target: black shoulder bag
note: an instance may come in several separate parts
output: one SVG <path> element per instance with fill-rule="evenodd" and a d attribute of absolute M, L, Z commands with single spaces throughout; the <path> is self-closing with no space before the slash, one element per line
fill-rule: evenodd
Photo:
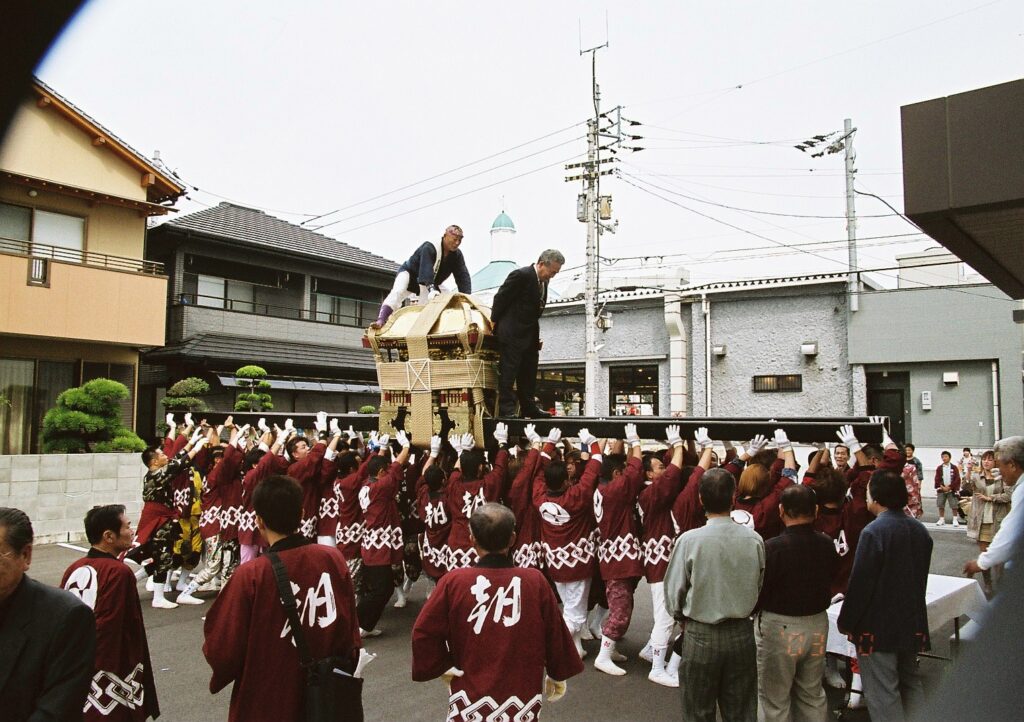
<path fill-rule="evenodd" d="M 270 551 L 266 554 L 272 565 L 280 599 L 287 615 L 305 676 L 304 706 L 302 719 L 306 722 L 363 722 L 364 718 L 361 697 L 363 680 L 352 677 L 356 665 L 350 658 L 332 657 L 314 660 L 312 656 L 299 619 L 296 600 L 292 592 L 286 568 L 276 552 Z"/>

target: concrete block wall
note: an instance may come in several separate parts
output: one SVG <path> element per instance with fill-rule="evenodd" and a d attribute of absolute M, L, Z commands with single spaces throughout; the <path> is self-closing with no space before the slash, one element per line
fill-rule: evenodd
<path fill-rule="evenodd" d="M 0 456 L 0 505 L 22 509 L 32 520 L 36 543 L 85 540 L 83 519 L 89 508 L 98 504 L 123 504 L 134 525 L 142 508 L 142 481 L 145 470 L 137 453 L 109 453 L 105 454 L 63 454 Z"/>

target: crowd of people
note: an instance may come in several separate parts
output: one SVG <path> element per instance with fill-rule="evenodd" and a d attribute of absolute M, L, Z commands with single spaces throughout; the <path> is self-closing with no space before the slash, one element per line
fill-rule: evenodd
<path fill-rule="evenodd" d="M 91 551 L 66 570 L 62 586 L 86 604 L 74 605 L 23 575 L 31 560 L 31 521 L 16 509 L 0 509 L 1 564 L 22 570 L 0 578 L 0 622 L 59 615 L 75 649 L 47 636 L 42 671 L 33 680 L 0 678 L 4 700 L 26 700 L 11 719 L 27 719 L 36 708 L 65 720 L 84 707 L 86 719 L 143 719 L 160 714 L 136 583 L 146 577 L 156 609 L 204 603 L 201 592 L 218 593 L 205 619 L 203 651 L 212 670 L 212 693 L 232 684 L 230 720 L 296 719 L 303 704 L 305 680 L 285 603 L 291 602 L 313 658 L 333 658 L 336 672 L 359 679 L 390 600 L 402 607 L 411 586 L 424 576 L 428 597 L 412 630 L 413 680 L 444 678 L 450 685 L 449 720 L 538 714 L 543 700 L 564 696 L 567 678 L 582 672 L 587 639 L 599 640 L 594 670 L 617 677 L 627 673 L 618 644 L 629 633 L 639 581 L 649 584 L 653 621 L 640 656 L 650 663 L 649 682 L 680 689 L 684 719 L 755 719 L 826 719 L 825 682 L 841 687 L 846 664 L 874 719 L 898 719 L 922 692 L 913 657 L 930 646 L 925 597 L 932 542 L 918 517 L 907 473 L 914 456 L 885 437 L 883 445 L 860 444 L 850 426 L 838 429 L 839 446 L 817 445 L 801 471 L 785 429 L 738 444 L 712 440 L 703 427 L 685 442 L 677 426 L 666 427 L 664 444 L 645 447 L 634 424 L 625 424 L 621 439 L 597 439 L 583 429 L 574 444 L 552 426 L 543 437 L 531 423 L 517 440 L 498 422 L 488 452 L 469 434 L 433 438 L 414 449 L 406 434 L 363 436 L 320 413 L 307 436 L 287 421 L 284 427 L 195 424 L 189 415 L 179 427 L 169 415 L 166 439 L 144 452 L 143 511 L 134 533 L 122 506 L 96 507 L 84 520 Z M 974 492 L 967 516 L 983 553 L 965 571 L 995 571 L 1004 561 L 1019 522 L 1009 496 L 1024 465 L 1024 436 L 1001 441 L 966 475 Z M 857 645 L 857 657 L 837 663 L 825 650 L 828 607 L 844 599 L 837 626 Z M 935 483 L 949 481 L 940 468 Z"/>

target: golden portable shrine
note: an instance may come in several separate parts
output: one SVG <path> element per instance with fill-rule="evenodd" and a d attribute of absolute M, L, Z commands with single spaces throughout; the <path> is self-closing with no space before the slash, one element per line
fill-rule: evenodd
<path fill-rule="evenodd" d="M 368 328 L 363 343 L 374 351 L 381 394 L 378 428 L 381 433 L 393 433 L 396 428 L 404 428 L 416 439 L 426 439 L 435 434 L 445 435 L 452 429 L 473 434 L 476 439 L 485 439 L 484 420 L 494 418 L 497 410 L 497 341 L 488 312 L 470 296 L 457 293 L 443 293 L 424 304 L 409 306 L 396 310 L 381 328 Z"/>

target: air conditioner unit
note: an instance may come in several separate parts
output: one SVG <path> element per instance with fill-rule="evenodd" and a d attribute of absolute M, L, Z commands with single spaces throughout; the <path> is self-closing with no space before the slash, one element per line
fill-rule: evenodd
<path fill-rule="evenodd" d="M 950 386 L 959 384 L 959 376 L 958 372 L 943 372 L 943 384 Z"/>

